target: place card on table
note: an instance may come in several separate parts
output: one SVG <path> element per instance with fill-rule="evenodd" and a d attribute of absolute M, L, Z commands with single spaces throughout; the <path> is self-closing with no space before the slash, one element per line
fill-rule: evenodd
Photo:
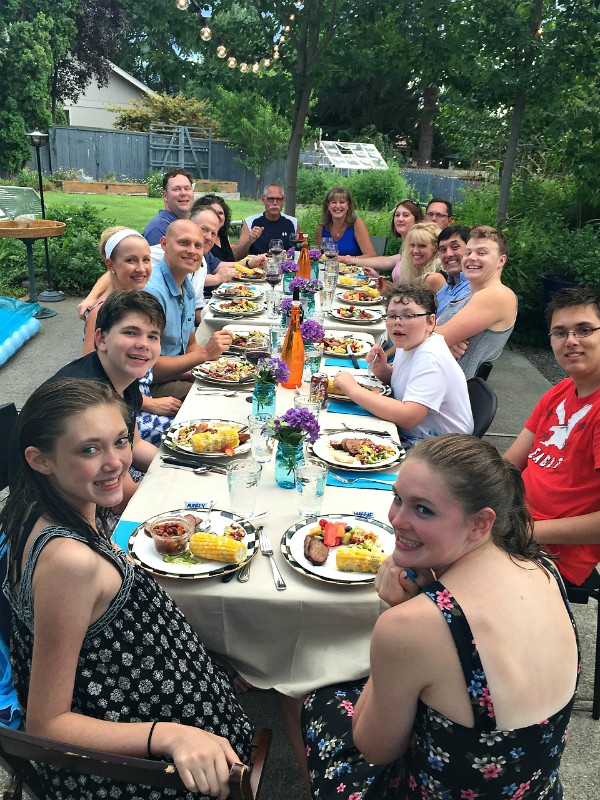
<path fill-rule="evenodd" d="M 366 475 L 362 476 L 355 471 L 344 471 L 340 469 L 335 470 L 344 478 L 354 483 L 345 483 L 337 479 L 333 472 L 329 470 L 327 481 L 327 485 L 337 487 L 359 489 L 375 489 L 387 491 L 391 491 L 393 485 L 398 476 L 394 473 L 378 472 L 371 472 Z M 372 482 L 376 480 L 380 482 L 385 482 L 388 486 L 378 483 Z"/>
<path fill-rule="evenodd" d="M 363 416 L 374 416 L 373 414 L 353 402 L 335 400 L 330 397 L 327 407 L 327 411 L 331 413 L 347 414 Z"/>
<path fill-rule="evenodd" d="M 325 359 L 325 366 L 329 366 L 348 367 L 353 368 L 352 362 L 350 358 L 338 357 L 329 357 Z M 366 359 L 357 359 L 360 369 L 367 369 L 368 365 Z"/>

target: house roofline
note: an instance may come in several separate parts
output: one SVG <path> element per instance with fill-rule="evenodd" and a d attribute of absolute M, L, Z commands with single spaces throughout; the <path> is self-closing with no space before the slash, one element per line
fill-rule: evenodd
<path fill-rule="evenodd" d="M 155 93 L 150 87 L 138 80 L 132 75 L 116 65 L 111 61 L 109 61 L 110 67 L 114 72 L 137 88 L 141 91 L 148 95 L 154 95 Z"/>

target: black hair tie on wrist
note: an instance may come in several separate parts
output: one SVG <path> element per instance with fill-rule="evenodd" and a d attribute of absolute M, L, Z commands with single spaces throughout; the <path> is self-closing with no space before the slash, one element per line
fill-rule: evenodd
<path fill-rule="evenodd" d="M 151 742 L 153 734 L 155 728 L 159 721 L 154 721 L 151 726 L 148 736 L 147 743 L 147 750 L 148 758 L 152 758 L 154 757 L 151 751 Z"/>

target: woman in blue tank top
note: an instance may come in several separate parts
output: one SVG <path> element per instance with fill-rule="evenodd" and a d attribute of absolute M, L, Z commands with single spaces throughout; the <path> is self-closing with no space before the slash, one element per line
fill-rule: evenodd
<path fill-rule="evenodd" d="M 321 221 L 317 228 L 315 243 L 317 247 L 320 246 L 323 238 L 332 238 L 337 245 L 339 256 L 375 256 L 375 252 L 367 229 L 363 221 L 356 215 L 352 198 L 348 190 L 342 187 L 336 187 L 328 192 L 323 203 L 323 212 Z"/>

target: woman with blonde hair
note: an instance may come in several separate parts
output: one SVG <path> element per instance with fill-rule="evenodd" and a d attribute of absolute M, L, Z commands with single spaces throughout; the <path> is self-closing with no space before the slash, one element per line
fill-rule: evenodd
<path fill-rule="evenodd" d="M 397 283 L 408 283 L 423 278 L 426 284 L 435 292 L 439 291 L 446 283 L 438 253 L 437 237 L 440 232 L 439 226 L 432 222 L 421 222 L 412 226 L 408 232 L 404 241 L 401 260 L 397 263 L 392 272 L 392 282 Z"/>
<path fill-rule="evenodd" d="M 332 238 L 337 245 L 340 256 L 375 256 L 375 251 L 365 224 L 356 214 L 352 197 L 345 187 L 335 187 L 328 192 L 323 203 L 323 212 L 321 221 L 317 228 L 315 243 L 319 247 L 323 238 Z"/>

